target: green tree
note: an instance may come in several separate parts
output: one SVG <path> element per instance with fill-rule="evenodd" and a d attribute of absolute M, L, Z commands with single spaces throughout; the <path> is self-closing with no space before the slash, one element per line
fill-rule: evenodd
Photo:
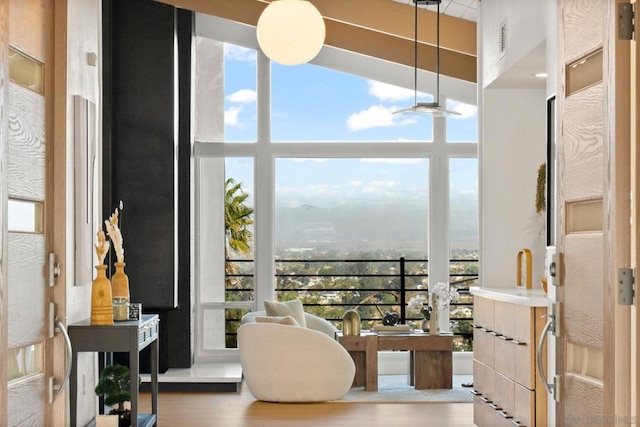
<path fill-rule="evenodd" d="M 250 226 L 254 223 L 253 218 L 254 209 L 246 204 L 249 194 L 243 191 L 242 187 L 242 183 L 236 183 L 233 178 L 228 178 L 225 182 L 225 235 L 226 239 L 225 254 L 225 258 L 227 261 L 225 265 L 225 272 L 227 276 L 227 288 L 233 288 L 242 281 L 236 280 L 230 275 L 238 274 L 238 264 L 233 262 L 229 262 L 230 255 L 234 255 L 247 256 L 251 255 L 251 244 L 253 235 Z"/>
<path fill-rule="evenodd" d="M 233 276 L 240 272 L 239 263 L 230 261 L 232 255 L 250 256 L 252 251 L 251 245 L 253 234 L 250 227 L 254 223 L 253 218 L 254 209 L 246 204 L 249 194 L 242 190 L 242 183 L 236 183 L 232 177 L 225 180 L 225 236 L 226 240 L 225 253 L 226 297 L 227 301 L 250 300 L 253 292 L 232 292 L 231 289 L 253 288 L 253 283 L 250 279 Z M 226 314 L 227 322 L 227 347 L 236 347 L 235 334 L 239 323 L 233 319 L 240 319 L 246 311 L 235 309 L 227 309 Z"/>
<path fill-rule="evenodd" d="M 236 254 L 248 256 L 251 252 L 252 232 L 249 227 L 254 223 L 252 217 L 255 210 L 245 203 L 250 194 L 243 191 L 242 187 L 242 183 L 236 183 L 233 178 L 228 178 L 225 182 L 225 233 L 227 241 L 226 254 L 227 259 L 230 251 Z"/>
<path fill-rule="evenodd" d="M 118 405 L 114 409 L 120 412 L 125 412 L 124 401 L 130 401 L 131 397 L 130 392 L 130 372 L 128 367 L 116 364 L 107 366 L 101 371 L 99 380 L 95 388 L 96 395 L 103 395 L 105 404 L 112 407 Z"/>

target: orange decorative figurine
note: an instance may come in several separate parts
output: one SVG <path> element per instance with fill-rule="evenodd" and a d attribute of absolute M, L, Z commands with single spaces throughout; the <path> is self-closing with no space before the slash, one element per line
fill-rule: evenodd
<path fill-rule="evenodd" d="M 111 284 L 109 280 L 106 276 L 106 265 L 104 265 L 104 259 L 110 248 L 110 243 L 106 240 L 104 232 L 101 229 L 97 234 L 97 243 L 95 247 L 99 264 L 96 265 L 97 275 L 92 284 L 91 311 L 91 325 L 114 325 L 112 302 L 112 295 Z"/>

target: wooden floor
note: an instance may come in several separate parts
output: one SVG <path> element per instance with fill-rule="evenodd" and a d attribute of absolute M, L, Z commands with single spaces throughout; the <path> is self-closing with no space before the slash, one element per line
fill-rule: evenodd
<path fill-rule="evenodd" d="M 256 401 L 245 385 L 239 393 L 159 393 L 158 427 L 178 426 L 183 427 L 319 427 L 351 427 L 355 426 L 368 427 L 414 427 L 418 426 L 449 427 L 473 426 L 473 407 L 471 403 L 349 403 L 283 404 L 268 403 Z M 150 395 L 144 392 L 140 397 L 141 412 L 150 412 Z"/>

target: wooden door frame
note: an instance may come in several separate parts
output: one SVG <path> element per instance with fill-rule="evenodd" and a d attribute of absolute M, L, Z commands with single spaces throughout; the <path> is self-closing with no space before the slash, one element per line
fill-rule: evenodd
<path fill-rule="evenodd" d="M 0 0 L 0 135 L 0 360 L 6 361 L 8 357 L 8 325 L 7 312 L 8 308 L 7 291 L 8 287 L 7 266 L 7 223 L 6 219 L 7 211 L 8 145 L 8 129 L 7 106 L 6 102 L 8 82 L 8 30 L 8 0 Z M 8 368 L 7 363 L 0 363 L 0 408 L 7 408 L 8 400 L 7 382 L 8 378 Z M 8 415 L 6 410 L 0 410 L 0 425 L 7 425 Z"/>
<path fill-rule="evenodd" d="M 53 37 L 47 37 L 45 79 L 47 154 L 47 201 L 49 205 L 45 227 L 47 234 L 46 249 L 62 256 L 66 255 L 66 142 L 67 92 L 66 87 L 67 39 L 67 0 L 44 0 L 47 8 L 47 32 Z M 8 288 L 7 265 L 7 221 L 8 135 L 7 94 L 9 79 L 8 53 L 9 49 L 9 0 L 0 0 L 0 83 L 0 260 L 0 360 L 6 361 L 8 356 L 8 339 L 7 294 Z M 59 384 L 65 371 L 65 344 L 59 333 L 52 342 L 45 345 L 45 359 L 54 361 L 45 372 L 45 377 L 54 376 Z M 46 299 L 57 304 L 57 312 L 64 318 L 66 313 L 66 276 L 63 262 L 61 262 L 62 272 L 58 279 L 59 285 L 51 289 Z M 64 425 L 66 417 L 66 393 L 58 396 L 53 405 L 46 405 L 45 420 L 53 425 Z M 8 380 L 7 363 L 0 363 L 0 408 L 7 408 L 8 400 Z M 8 421 L 8 413 L 3 409 L 0 413 L 0 425 L 6 425 Z"/>
<path fill-rule="evenodd" d="M 67 213 L 66 209 L 67 189 L 66 181 L 67 177 L 67 97 L 67 0 L 46 0 L 48 9 L 48 28 L 47 61 L 45 80 L 47 155 L 47 179 L 46 198 L 48 206 L 45 227 L 47 231 L 47 251 L 55 254 L 61 267 L 60 273 L 56 280 L 56 285 L 49 290 L 48 301 L 56 303 L 56 314 L 66 326 L 66 293 L 67 273 L 65 260 L 66 256 Z M 54 362 L 47 364 L 46 378 L 53 377 L 56 384 L 61 384 L 66 368 L 66 347 L 63 336 L 58 333 L 45 347 L 45 358 Z M 68 394 L 64 390 L 51 405 L 46 405 L 45 420 L 52 425 L 65 425 Z"/>
<path fill-rule="evenodd" d="M 607 56 L 605 74 L 609 80 L 606 89 L 607 104 L 614 107 L 607 110 L 608 115 L 605 119 L 609 143 L 609 160 L 606 175 L 605 187 L 607 196 L 605 200 L 605 217 L 609 222 L 605 239 L 605 254 L 609 255 L 605 263 L 605 277 L 609 285 L 604 294 L 604 416 L 612 421 L 616 417 L 631 417 L 631 307 L 618 305 L 618 269 L 631 267 L 631 201 L 629 196 L 631 191 L 631 130 L 630 126 L 631 96 L 631 66 L 630 41 L 618 40 L 617 33 L 618 4 L 627 1 L 617 0 L 609 3 L 606 13 L 605 38 Z"/>

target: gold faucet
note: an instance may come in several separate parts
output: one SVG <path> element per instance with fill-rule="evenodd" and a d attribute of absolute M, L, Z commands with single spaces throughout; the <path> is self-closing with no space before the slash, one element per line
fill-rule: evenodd
<path fill-rule="evenodd" d="M 532 252 L 526 248 L 518 252 L 517 259 L 517 286 L 520 287 L 522 286 L 522 259 L 523 253 L 525 257 L 526 271 L 525 285 L 525 289 L 532 289 Z"/>

